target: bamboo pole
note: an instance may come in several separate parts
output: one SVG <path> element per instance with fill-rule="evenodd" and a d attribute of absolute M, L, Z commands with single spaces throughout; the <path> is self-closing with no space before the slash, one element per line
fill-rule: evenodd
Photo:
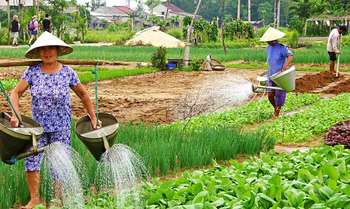
<path fill-rule="evenodd" d="M 10 38 L 11 29 L 10 31 L 11 26 L 11 22 L 10 11 L 10 4 L 9 0 L 6 0 L 7 4 L 7 9 L 8 23 L 8 37 L 7 35 L 8 40 L 8 44 L 9 46 L 11 41 Z"/>
<path fill-rule="evenodd" d="M 68 65 L 92 65 L 90 66 L 99 65 L 111 65 L 122 66 L 126 66 L 130 65 L 130 63 L 124 62 L 106 61 L 88 60 L 84 60 L 66 59 L 62 59 L 57 61 L 61 62 L 60 63 Z M 19 61 L 11 61 L 1 62 L 0 60 L 0 67 L 6 67 L 23 66 L 27 66 L 39 64 L 41 63 L 41 60 L 21 60 Z"/>

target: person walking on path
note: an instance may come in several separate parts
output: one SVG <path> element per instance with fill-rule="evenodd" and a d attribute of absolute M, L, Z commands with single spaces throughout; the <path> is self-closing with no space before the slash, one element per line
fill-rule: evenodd
<path fill-rule="evenodd" d="M 45 14 L 45 17 L 42 21 L 43 32 L 44 31 L 51 32 L 51 20 L 49 19 L 49 15 L 47 14 Z"/>
<path fill-rule="evenodd" d="M 28 44 L 31 45 L 33 41 L 35 41 L 37 38 L 39 30 L 39 24 L 37 20 L 37 16 L 35 15 L 34 15 L 28 25 L 28 29 L 30 34 L 30 39 Z"/>
<path fill-rule="evenodd" d="M 278 86 L 271 80 L 271 76 L 275 74 L 285 70 L 290 66 L 293 59 L 293 54 L 288 48 L 288 47 L 283 45 L 278 42 L 278 38 L 279 39 L 285 36 L 286 34 L 274 28 L 270 27 L 259 40 L 268 43 L 267 51 L 268 73 L 268 86 Z M 278 118 L 282 107 L 285 103 L 286 97 L 286 92 L 282 90 L 268 90 L 268 98 L 270 102 L 274 108 L 274 114 L 273 118 Z"/>
<path fill-rule="evenodd" d="M 19 16 L 15 15 L 14 14 L 13 19 L 11 23 L 11 36 L 13 40 L 12 39 L 12 44 L 13 46 L 17 46 L 18 44 L 18 40 L 17 40 L 19 36 L 20 24 L 18 18 L 18 17 Z"/>
<path fill-rule="evenodd" d="M 336 65 L 337 58 L 340 54 L 341 53 L 340 48 L 341 43 L 340 42 L 342 34 L 344 34 L 347 30 L 346 26 L 339 26 L 331 31 L 329 37 L 328 36 L 327 49 L 330 61 L 330 66 L 329 70 L 332 75 L 336 75 L 335 65 Z"/>
<path fill-rule="evenodd" d="M 25 55 L 26 58 L 43 60 L 40 64 L 28 67 L 24 73 L 21 79 L 11 94 L 11 98 L 15 109 L 18 113 L 20 112 L 19 99 L 29 87 L 32 99 L 32 113 L 33 119 L 37 122 L 44 128 L 44 132 L 38 142 L 39 148 L 55 142 L 60 142 L 69 145 L 71 144 L 70 133 L 71 135 L 71 105 L 70 88 L 74 91 L 81 100 L 91 120 L 91 124 L 94 129 L 97 127 L 97 121 L 93 106 L 88 93 L 80 82 L 76 72 L 70 67 L 62 64 L 57 60 L 58 56 L 69 54 L 74 50 L 71 47 L 55 36 L 48 32 L 44 32 L 34 43 L 28 50 Z M 31 209 L 42 202 L 39 195 L 40 181 L 40 175 L 39 173 L 42 154 L 29 157 L 25 159 L 25 169 L 30 195 L 30 200 L 26 206 L 21 209 Z M 19 123 L 16 117 L 12 115 L 10 123 L 12 127 L 18 127 Z"/>

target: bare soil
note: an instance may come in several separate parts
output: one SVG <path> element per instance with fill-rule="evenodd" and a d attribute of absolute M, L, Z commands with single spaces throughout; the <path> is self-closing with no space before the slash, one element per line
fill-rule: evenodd
<path fill-rule="evenodd" d="M 197 114 L 212 112 L 224 108 L 241 104 L 248 99 L 250 94 L 250 85 L 248 81 L 238 75 L 236 71 L 213 72 L 161 72 L 143 75 L 127 77 L 123 78 L 100 82 L 99 87 L 99 111 L 113 114 L 121 122 L 169 123 L 179 119 L 190 117 Z M 78 118 L 86 114 L 82 104 L 77 96 L 72 93 L 72 109 L 74 118 Z M 27 115 L 31 115 L 31 104 L 29 91 L 27 91 L 20 100 L 20 105 L 22 114 Z M 85 85 L 90 95 L 90 97 L 94 102 L 94 83 Z M 0 96 L 0 101 L 1 111 L 8 111 L 9 109 L 3 98 Z M 248 92 L 247 95 L 242 95 L 243 89 Z"/>

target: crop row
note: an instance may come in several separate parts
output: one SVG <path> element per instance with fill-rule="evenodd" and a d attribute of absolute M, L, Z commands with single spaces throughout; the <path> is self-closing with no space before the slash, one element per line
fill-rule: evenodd
<path fill-rule="evenodd" d="M 344 147 L 323 147 L 311 150 L 306 153 L 296 152 L 289 154 L 277 155 L 273 154 L 261 154 L 260 158 L 256 158 L 240 163 L 233 161 L 232 166 L 227 168 L 219 166 L 209 170 L 200 171 L 196 171 L 192 173 L 185 172 L 181 178 L 146 185 L 144 192 L 145 194 L 145 208 L 171 208 L 175 209 L 196 208 L 205 208 L 209 209 L 220 208 L 257 208 L 261 209 L 274 208 L 285 208 L 328 209 L 339 208 L 350 209 L 350 151 L 342 148 Z"/>
<path fill-rule="evenodd" d="M 346 93 L 337 96 L 333 98 L 325 99 L 320 100 L 319 102 L 312 105 L 303 111 L 289 116 L 283 116 L 277 120 L 273 121 L 272 123 L 266 124 L 260 127 L 262 129 L 268 131 L 268 133 L 275 137 L 279 142 L 288 142 L 286 143 L 294 142 L 292 143 L 304 142 L 310 139 L 314 136 L 318 136 L 326 132 L 330 127 L 336 123 L 350 118 L 350 94 Z"/>
<path fill-rule="evenodd" d="M 180 126 L 185 124 L 189 129 L 197 129 L 204 126 L 207 127 L 229 127 L 242 128 L 244 125 L 258 123 L 268 119 L 272 117 L 273 113 L 273 108 L 267 99 L 260 99 L 262 100 L 255 101 L 226 111 L 221 113 L 214 113 L 206 115 L 199 116 L 192 118 L 187 121 L 182 121 L 174 124 L 180 125 Z M 313 104 L 321 100 L 320 96 L 316 94 L 288 94 L 284 108 L 283 106 L 283 111 L 286 112 L 292 111 L 304 106 L 308 105 Z"/>
<path fill-rule="evenodd" d="M 73 46 L 74 50 L 74 53 L 64 56 L 65 58 L 80 59 L 85 59 L 123 61 L 130 61 L 147 62 L 151 60 L 152 53 L 157 49 L 154 47 L 137 47 L 115 46 Z M 223 53 L 223 48 L 197 48 L 195 47 L 191 49 L 191 59 L 204 59 L 209 54 L 211 54 L 213 58 L 223 61 L 232 61 L 237 60 L 266 62 L 266 49 L 262 48 L 233 48 L 229 49 L 227 54 Z M 299 49 L 293 51 L 295 57 L 293 61 L 295 63 L 299 63 L 324 64 L 328 63 L 329 59 L 327 52 L 324 45 L 318 45 L 307 48 Z M 28 48 L 15 48 L 17 49 L 5 50 L 0 51 L 0 58 L 23 58 L 25 52 Z M 180 58 L 183 54 L 183 49 L 179 48 L 172 49 L 168 49 L 168 58 Z M 347 46 L 342 48 L 342 62 L 347 64 L 350 59 L 350 48 Z"/>
<path fill-rule="evenodd" d="M 117 143 L 126 144 L 135 150 L 144 160 L 145 164 L 149 171 L 154 176 L 159 176 L 164 175 L 184 169 L 202 166 L 210 164 L 214 160 L 228 160 L 233 158 L 239 154 L 245 154 L 254 155 L 263 150 L 267 150 L 272 148 L 274 144 L 274 139 L 263 133 L 242 133 L 238 130 L 223 128 L 216 129 L 203 127 L 199 132 L 183 132 L 182 129 L 175 127 L 162 127 L 138 125 L 121 125 L 117 139 Z M 10 166 L 0 163 L 0 208 L 9 208 L 13 203 L 26 201 L 28 197 L 28 190 L 22 185 L 26 185 L 24 176 L 23 163 L 21 162 L 17 165 Z M 85 181 L 89 182 L 92 187 L 96 169 L 96 161 L 81 142 L 73 135 L 73 147 L 80 155 L 86 167 L 87 172 Z"/>

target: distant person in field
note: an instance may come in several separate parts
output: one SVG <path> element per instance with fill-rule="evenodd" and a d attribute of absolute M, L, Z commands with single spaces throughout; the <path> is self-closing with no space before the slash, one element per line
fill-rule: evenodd
<path fill-rule="evenodd" d="M 42 21 L 43 32 L 44 31 L 51 32 L 51 20 L 49 19 L 49 15 L 47 14 L 45 14 L 45 17 Z"/>
<path fill-rule="evenodd" d="M 341 52 L 340 50 L 341 38 L 342 34 L 346 33 L 347 29 L 346 26 L 339 26 L 331 31 L 329 37 L 328 36 L 327 50 L 329 55 L 330 61 L 330 67 L 329 69 L 331 74 L 334 75 L 336 74 L 335 65 L 336 65 L 337 57 Z"/>
<path fill-rule="evenodd" d="M 293 54 L 288 48 L 288 47 L 283 45 L 278 42 L 278 38 L 279 39 L 285 36 L 285 33 L 271 27 L 264 33 L 265 34 L 261 37 L 260 41 L 267 42 L 268 44 L 267 50 L 268 72 L 268 86 L 278 86 L 271 80 L 271 76 L 282 71 L 286 70 L 291 64 L 293 58 Z M 268 98 L 270 102 L 274 108 L 274 114 L 273 118 L 278 118 L 282 107 L 285 103 L 286 97 L 286 92 L 282 90 L 268 90 Z"/>
<path fill-rule="evenodd" d="M 35 15 L 34 15 L 28 25 L 28 30 L 30 35 L 30 39 L 28 44 L 31 45 L 33 41 L 35 41 L 37 38 L 39 30 L 39 24 L 37 20 L 37 16 Z"/>
<path fill-rule="evenodd" d="M 15 15 L 14 14 L 13 19 L 11 23 L 11 36 L 13 40 L 12 39 L 12 44 L 13 46 L 17 46 L 18 44 L 18 40 L 17 40 L 19 36 L 20 24 L 18 18 L 18 17 L 19 16 Z"/>

